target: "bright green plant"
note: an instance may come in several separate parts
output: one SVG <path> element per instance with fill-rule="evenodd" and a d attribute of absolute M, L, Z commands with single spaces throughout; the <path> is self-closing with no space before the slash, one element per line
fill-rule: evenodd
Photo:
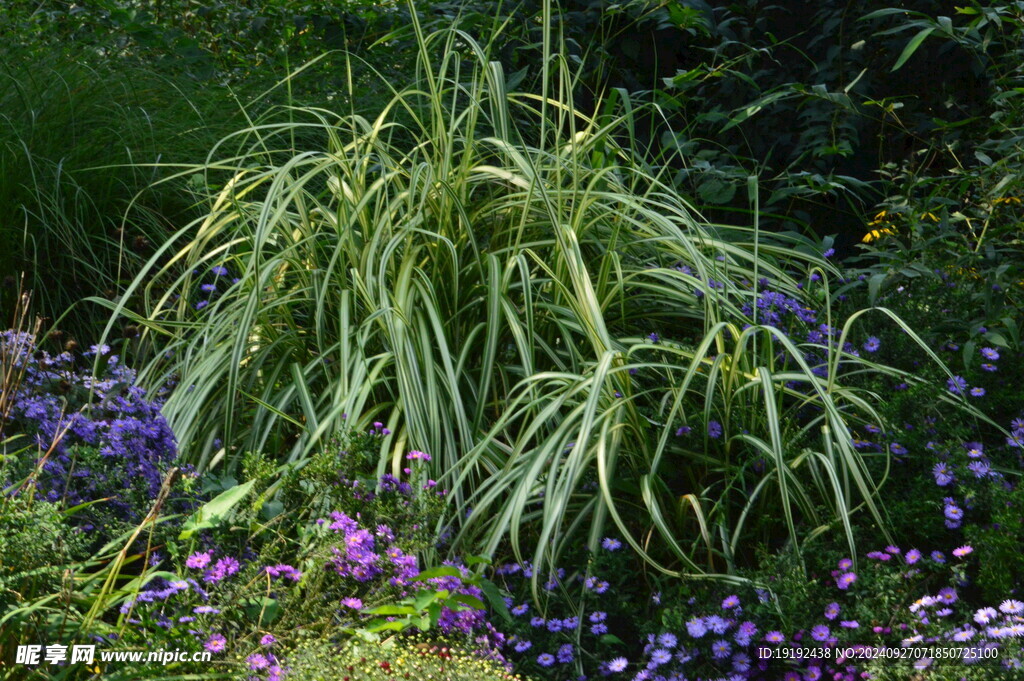
<path fill-rule="evenodd" d="M 574 76 L 557 57 L 548 33 L 539 94 L 509 90 L 502 72 L 467 34 L 451 31 L 420 37 L 420 77 L 379 112 L 341 116 L 319 109 L 287 109 L 225 139 L 198 171 L 211 189 L 205 218 L 182 228 L 164 245 L 129 291 L 144 297 L 146 314 L 137 319 L 158 351 L 144 372 L 156 384 L 173 376 L 180 383 L 164 409 L 191 462 L 235 470 L 241 450 L 271 450 L 284 461 L 299 462 L 347 422 L 366 428 L 375 420 L 393 432 L 381 441 L 379 472 L 399 470 L 403 453 L 414 447 L 432 453 L 431 476 L 450 487 L 462 527 L 457 540 L 492 551 L 509 531 L 519 552 L 518 527 L 533 532 L 538 565 L 584 534 L 593 546 L 613 522 L 631 545 L 672 574 L 732 570 L 755 517 L 780 516 L 792 542 L 803 532 L 850 531 L 849 516 L 863 508 L 884 526 L 874 481 L 849 441 L 847 422 L 873 418 L 877 397 L 846 386 L 847 370 L 882 371 L 845 351 L 856 315 L 841 327 L 825 308 L 831 338 L 808 344 L 791 340 L 742 310 L 759 295 L 751 283 L 766 277 L 773 288 L 809 307 L 828 297 L 800 289 L 791 271 L 818 281 L 834 271 L 805 242 L 768 238 L 756 229 L 701 223 L 680 195 L 615 141 L 633 121 L 627 102 L 610 102 L 593 118 L 569 106 Z M 702 432 L 713 420 L 724 426 L 725 434 L 679 445 L 676 430 L 691 421 Z M 656 558 L 642 548 L 640 537 L 654 531 L 668 549 Z"/>
<path fill-rule="evenodd" d="M 332 681 L 339 678 L 339 673 L 353 681 L 368 681 L 396 679 L 435 679 L 439 681 L 517 681 L 526 678 L 513 673 L 501 662 L 470 651 L 458 643 L 417 637 L 400 636 L 392 638 L 382 644 L 354 641 L 340 648 L 326 641 L 308 640 L 288 651 L 284 655 L 289 671 L 288 678 L 298 681 Z"/>

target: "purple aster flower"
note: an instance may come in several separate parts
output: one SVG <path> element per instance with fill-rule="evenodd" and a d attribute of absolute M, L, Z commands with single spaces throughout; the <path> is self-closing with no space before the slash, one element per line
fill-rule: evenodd
<path fill-rule="evenodd" d="M 880 341 L 877 337 L 869 336 L 867 340 L 863 345 L 863 348 L 866 352 L 873 353 L 880 349 Z"/>
<path fill-rule="evenodd" d="M 712 654 L 715 659 L 723 659 L 729 657 L 732 651 L 729 643 L 725 640 L 718 640 L 713 643 L 711 647 Z"/>
<path fill-rule="evenodd" d="M 911 549 L 905 554 L 904 559 L 907 565 L 911 565 L 915 564 L 921 559 L 922 555 L 920 551 L 916 549 Z"/>
<path fill-rule="evenodd" d="M 964 514 L 963 510 L 954 504 L 947 504 L 944 509 L 944 514 L 946 518 L 952 521 L 958 521 L 962 520 Z"/>
<path fill-rule="evenodd" d="M 536 662 L 543 667 L 548 667 L 552 666 L 555 662 L 555 657 L 548 653 L 543 653 L 536 658 Z"/>
<path fill-rule="evenodd" d="M 853 619 L 848 621 L 841 621 L 840 626 L 844 628 L 851 629 L 859 628 L 859 623 Z"/>
<path fill-rule="evenodd" d="M 186 567 L 196 569 L 201 569 L 206 567 L 209 563 L 211 559 L 212 551 L 207 551 L 193 554 L 186 559 Z"/>
<path fill-rule="evenodd" d="M 984 452 L 984 448 L 982 444 L 978 442 L 968 442 L 963 444 L 963 446 L 970 458 L 979 458 L 983 456 Z"/>
<path fill-rule="evenodd" d="M 510 610 L 513 615 L 519 616 L 525 614 L 529 608 L 528 604 L 524 603 L 514 607 Z"/>
<path fill-rule="evenodd" d="M 574 647 L 572 643 L 567 643 L 560 646 L 557 652 L 557 660 L 559 663 L 566 664 L 573 662 L 574 658 Z"/>
<path fill-rule="evenodd" d="M 933 467 L 932 471 L 936 484 L 941 487 L 945 487 L 956 481 L 951 466 L 944 462 L 939 462 Z"/>
<path fill-rule="evenodd" d="M 588 618 L 590 622 L 595 623 L 603 622 L 607 616 L 605 612 L 601 611 L 596 611 L 591 613 Z"/>
<path fill-rule="evenodd" d="M 833 248 L 829 248 L 824 251 L 822 255 L 825 258 L 829 258 L 835 255 L 835 249 Z"/>
<path fill-rule="evenodd" d="M 836 585 L 841 590 L 847 590 L 857 579 L 857 574 L 850 572 L 839 575 L 836 579 Z"/>
<path fill-rule="evenodd" d="M 213 567 L 204 573 L 203 581 L 209 583 L 216 583 L 238 572 L 240 568 L 239 562 L 234 557 L 226 557 L 218 560 Z"/>
<path fill-rule="evenodd" d="M 682 426 L 676 430 L 676 436 L 682 436 L 688 434 L 692 431 L 692 428 L 688 426 Z M 618 659 L 623 659 L 622 657 Z"/>
<path fill-rule="evenodd" d="M 994 361 L 1000 359 L 1000 356 L 998 352 L 995 348 L 985 347 L 980 349 L 980 354 L 986 359 Z"/>
<path fill-rule="evenodd" d="M 977 460 L 969 463 L 967 467 L 975 476 L 977 478 L 983 478 L 987 476 L 991 473 L 991 468 L 989 462 L 985 460 Z"/>
<path fill-rule="evenodd" d="M 270 661 L 263 655 L 259 653 L 255 653 L 246 658 L 249 668 L 254 671 L 267 668 L 270 664 Z"/>
<path fill-rule="evenodd" d="M 967 381 L 962 377 L 957 375 L 947 379 L 947 387 L 948 391 L 957 394 L 963 394 L 967 388 Z"/>
<path fill-rule="evenodd" d="M 987 625 L 998 616 L 998 615 L 995 609 L 990 607 L 986 607 L 977 610 L 973 618 L 976 623 L 983 625 Z"/>
<path fill-rule="evenodd" d="M 749 656 L 743 653 L 736 653 L 731 657 L 732 667 L 734 671 L 743 673 L 749 671 L 751 666 Z M 733 676 L 738 679 L 743 677 Z"/>
<path fill-rule="evenodd" d="M 217 276 L 227 276 L 228 272 L 227 268 L 222 265 L 219 265 L 212 267 L 210 271 Z"/>
<path fill-rule="evenodd" d="M 1009 599 L 1002 602 L 999 607 L 999 610 L 1005 614 L 1012 615 L 1020 614 L 1024 608 L 1024 604 L 1016 600 Z"/>
<path fill-rule="evenodd" d="M 660 337 L 657 333 L 653 332 L 648 335 L 648 337 L 653 343 L 657 343 L 660 339 Z"/>
<path fill-rule="evenodd" d="M 215 615 L 221 613 L 220 609 L 211 606 L 205 605 L 194 607 L 193 612 L 196 614 L 211 614 Z"/>
<path fill-rule="evenodd" d="M 602 541 L 601 545 L 605 549 L 609 551 L 615 551 L 621 548 L 622 545 L 620 540 L 609 537 L 605 537 Z"/>
<path fill-rule="evenodd" d="M 982 363 L 980 366 L 982 370 L 989 372 L 993 372 L 997 371 L 998 367 L 996 365 L 989 363 Z"/>
<path fill-rule="evenodd" d="M 724 599 L 721 605 L 722 609 L 730 609 L 735 608 L 740 605 L 740 601 L 737 595 L 731 595 Z"/>
<path fill-rule="evenodd" d="M 214 653 L 219 653 L 224 651 L 226 647 L 226 639 L 223 635 L 216 633 L 210 636 L 204 644 L 204 648 L 208 651 Z"/>
<path fill-rule="evenodd" d="M 719 438 L 723 434 L 723 429 L 720 423 L 713 420 L 708 422 L 707 428 L 708 436 L 713 439 Z"/>
<path fill-rule="evenodd" d="M 958 642 L 964 642 L 969 640 L 975 636 L 976 632 L 973 628 L 968 626 L 968 627 L 953 634 L 952 640 Z"/>
<path fill-rule="evenodd" d="M 678 643 L 678 639 L 674 634 L 667 632 L 658 635 L 657 640 L 658 644 L 669 649 L 675 648 Z"/>
<path fill-rule="evenodd" d="M 271 646 L 276 643 L 277 639 L 273 635 L 269 633 L 265 635 L 260 639 L 260 644 L 264 646 Z"/>
<path fill-rule="evenodd" d="M 723 634 L 729 628 L 731 621 L 722 618 L 717 615 L 712 615 L 704 619 L 707 628 L 717 634 Z"/>
<path fill-rule="evenodd" d="M 890 451 L 895 455 L 900 456 L 905 455 L 908 451 L 904 446 L 897 442 L 890 443 Z"/>
<path fill-rule="evenodd" d="M 607 663 L 607 669 L 613 673 L 618 673 L 624 671 L 628 664 L 628 660 L 623 657 L 617 657 Z"/>
<path fill-rule="evenodd" d="M 341 600 L 341 605 L 345 607 L 358 610 L 363 608 L 363 603 L 360 598 L 352 597 L 348 597 Z"/>
<path fill-rule="evenodd" d="M 700 638 L 707 633 L 707 628 L 701 618 L 695 617 L 687 621 L 686 625 L 688 634 L 693 638 Z"/>
<path fill-rule="evenodd" d="M 521 640 L 516 643 L 514 647 L 515 651 L 521 653 L 526 651 L 532 647 L 532 642 L 527 640 Z"/>
<path fill-rule="evenodd" d="M 670 652 L 662 648 L 658 648 L 650 653 L 650 661 L 647 669 L 654 669 L 671 661 L 672 657 Z"/>
<path fill-rule="evenodd" d="M 812 638 L 817 641 L 824 641 L 828 639 L 831 633 L 829 627 L 823 624 L 819 624 L 814 626 L 811 631 Z"/>
<path fill-rule="evenodd" d="M 785 636 L 779 631 L 770 631 L 765 635 L 764 640 L 771 643 L 780 643 L 786 640 Z"/>
<path fill-rule="evenodd" d="M 974 397 L 983 397 L 986 393 L 985 389 L 981 387 L 974 387 L 970 389 L 970 395 Z"/>
<path fill-rule="evenodd" d="M 839 615 L 840 611 L 840 607 L 838 603 L 834 602 L 825 607 L 824 616 L 829 620 L 834 620 Z"/>
<path fill-rule="evenodd" d="M 838 561 L 837 566 L 840 570 L 846 571 L 853 567 L 853 561 L 849 558 L 843 558 Z"/>

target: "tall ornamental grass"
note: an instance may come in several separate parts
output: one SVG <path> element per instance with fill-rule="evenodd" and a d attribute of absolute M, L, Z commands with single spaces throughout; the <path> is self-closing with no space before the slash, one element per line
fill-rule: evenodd
<path fill-rule="evenodd" d="M 791 339 L 775 325 L 758 323 L 759 278 L 804 309 L 821 305 L 787 273 L 832 270 L 796 240 L 768 239 L 755 228 L 707 225 L 663 178 L 634 156 L 629 102 L 609 96 L 592 116 L 573 108 L 574 77 L 546 34 L 538 93 L 513 90 L 483 45 L 456 29 L 425 37 L 415 25 L 421 50 L 417 79 L 377 111 L 282 108 L 219 142 L 203 165 L 184 172 L 204 176 L 206 216 L 181 228 L 161 247 L 129 291 L 145 300 L 140 323 L 153 356 L 142 375 L 150 384 L 178 383 L 163 411 L 181 442 L 183 457 L 200 468 L 234 472 L 244 451 L 262 450 L 297 465 L 346 423 L 386 428 L 379 468 L 397 470 L 411 448 L 430 453 L 433 477 L 452 490 L 457 542 L 490 552 L 509 534 L 516 549 L 540 565 L 583 543 L 594 548 L 606 534 L 618 534 L 659 569 L 672 574 L 725 573 L 747 558 L 751 538 L 795 544 L 827 531 L 844 531 L 852 544 L 849 515 L 862 509 L 884 528 L 884 512 L 863 454 L 850 445 L 850 426 L 879 421 L 872 407 L 883 398 L 847 387 L 844 377 L 859 371 L 883 371 L 842 349 L 853 329 L 818 313 L 831 329 L 823 340 Z"/>

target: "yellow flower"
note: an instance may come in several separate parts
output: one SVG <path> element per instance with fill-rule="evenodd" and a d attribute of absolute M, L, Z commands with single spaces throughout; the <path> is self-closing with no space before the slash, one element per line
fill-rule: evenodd
<path fill-rule="evenodd" d="M 933 222 L 939 222 L 939 218 L 936 217 L 933 213 L 929 212 L 924 212 L 920 217 L 923 221 L 926 217 L 930 218 Z"/>
<path fill-rule="evenodd" d="M 888 228 L 870 230 L 862 239 L 862 243 L 869 243 L 880 238 L 884 235 L 895 235 L 894 231 Z"/>
<path fill-rule="evenodd" d="M 1021 199 L 1017 197 L 999 197 L 993 200 L 993 205 L 1008 204 L 1012 203 L 1015 204 L 1021 204 Z"/>

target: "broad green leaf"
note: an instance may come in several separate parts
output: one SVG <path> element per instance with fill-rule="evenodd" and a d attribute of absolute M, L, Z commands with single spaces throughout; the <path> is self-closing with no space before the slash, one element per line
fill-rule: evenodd
<path fill-rule="evenodd" d="M 225 491 L 199 508 L 183 525 L 183 529 L 179 535 L 179 540 L 185 540 L 190 538 L 198 531 L 214 527 L 227 518 L 236 505 L 241 502 L 253 487 L 255 481 L 254 479 Z"/>
<path fill-rule="evenodd" d="M 440 566 L 428 569 L 421 572 L 410 581 L 424 581 L 436 578 L 453 577 L 457 577 L 461 578 L 462 573 L 459 568 L 448 566 Z"/>
<path fill-rule="evenodd" d="M 365 611 L 370 614 L 390 616 L 407 615 L 416 615 L 419 611 L 415 607 L 400 605 L 381 605 Z"/>

